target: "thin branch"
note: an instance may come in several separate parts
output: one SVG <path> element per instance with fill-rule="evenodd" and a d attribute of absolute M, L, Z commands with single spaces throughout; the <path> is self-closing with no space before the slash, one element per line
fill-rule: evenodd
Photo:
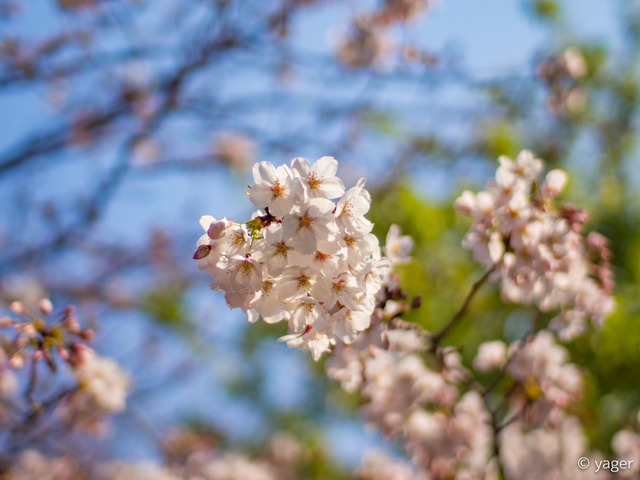
<path fill-rule="evenodd" d="M 430 338 L 431 342 L 431 351 L 435 352 L 441 341 L 463 318 L 473 298 L 478 291 L 497 267 L 495 263 L 491 268 L 486 271 L 484 275 L 475 282 L 472 286 L 459 310 L 454 315 L 451 319 L 439 332 L 432 334 Z"/>

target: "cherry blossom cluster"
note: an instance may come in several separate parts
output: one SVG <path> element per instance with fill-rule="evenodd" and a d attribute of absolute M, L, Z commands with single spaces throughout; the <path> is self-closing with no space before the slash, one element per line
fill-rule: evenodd
<path fill-rule="evenodd" d="M 16 317 L 3 317 L 0 321 L 1 328 L 13 331 L 13 336 L 3 335 L 0 349 L 0 423 L 13 413 L 14 421 L 17 408 L 18 381 L 14 372 L 23 368 L 26 364 L 30 365 L 30 377 L 26 388 L 25 399 L 31 410 L 30 415 L 40 415 L 44 408 L 40 403 L 55 408 L 59 417 L 69 425 L 94 428 L 101 425 L 101 421 L 109 415 L 124 410 L 126 397 L 131 381 L 115 361 L 98 356 L 86 343 L 95 336 L 92 330 L 81 327 L 73 306 L 67 307 L 54 316 L 52 303 L 46 298 L 38 302 L 38 311 L 34 312 L 21 302 L 13 302 L 9 308 Z M 45 363 L 51 373 L 59 370 L 57 359 L 61 359 L 68 366 L 74 382 L 73 387 L 64 388 L 50 398 L 41 400 L 38 388 L 38 381 L 38 364 Z"/>
<path fill-rule="evenodd" d="M 128 374 L 124 372 L 118 363 L 111 359 L 100 356 L 87 346 L 83 352 L 82 361 L 71 370 L 78 387 L 65 399 L 60 409 L 60 413 L 67 422 L 86 431 L 99 431 L 105 428 L 104 420 L 110 415 L 121 412 L 125 409 L 127 395 L 131 386 L 131 380 Z"/>
<path fill-rule="evenodd" d="M 640 411 L 639 409 L 634 420 L 630 426 L 617 432 L 612 439 L 612 448 L 618 459 L 636 460 L 631 466 L 631 468 L 620 470 L 617 474 L 623 478 L 637 478 L 640 473 L 640 458 Z"/>
<path fill-rule="evenodd" d="M 541 425 L 554 409 L 564 409 L 582 396 L 582 374 L 574 364 L 569 363 L 569 355 L 566 349 L 558 345 L 553 334 L 545 329 L 524 340 L 514 342 L 508 347 L 501 341 L 494 341 L 481 344 L 474 362 L 474 367 L 479 373 L 502 368 L 514 382 L 510 398 L 512 412 L 521 412 L 522 418 L 532 425 Z"/>
<path fill-rule="evenodd" d="M 364 403 L 362 413 L 365 420 L 388 436 L 400 440 L 422 473 L 416 473 L 414 467 L 400 464 L 388 466 L 392 473 L 384 474 L 371 468 L 370 460 L 362 467 L 368 479 L 403 478 L 411 479 L 490 478 L 496 467 L 491 461 L 493 434 L 489 414 L 479 393 L 475 391 L 465 391 L 464 386 L 471 373 L 462 366 L 460 355 L 454 349 L 446 348 L 441 358 L 442 362 L 436 369 L 425 364 L 427 334 L 420 329 L 393 328 L 395 321 L 372 328 L 369 339 L 375 342 L 366 344 L 364 335 L 351 346 L 341 346 L 328 361 L 328 376 L 340 381 L 346 390 L 361 390 Z"/>
<path fill-rule="evenodd" d="M 80 363 L 85 342 L 92 339 L 94 335 L 93 330 L 81 328 L 73 307 L 67 307 L 52 321 L 47 322 L 45 318 L 53 313 L 53 306 L 48 299 L 42 299 L 39 303 L 39 311 L 33 312 L 22 303 L 17 301 L 10 305 L 11 312 L 20 317 L 4 317 L 0 319 L 0 327 L 13 330 L 13 338 L 6 337 L 1 347 L 12 368 L 19 369 L 25 365 L 26 360 L 31 358 L 35 361 L 44 360 L 52 371 L 56 371 L 55 353 L 63 360 L 73 366 Z"/>
<path fill-rule="evenodd" d="M 268 323 L 288 321 L 290 335 L 281 338 L 291 346 L 310 349 L 316 360 L 339 340 L 346 343 L 352 343 L 358 334 L 369 326 L 371 317 L 376 305 L 376 296 L 390 270 L 392 260 L 382 256 L 378 240 L 371 232 L 373 224 L 364 217 L 370 207 L 371 198 L 364 187 L 365 179 L 360 179 L 355 186 L 347 190 L 336 174 L 338 163 L 333 157 L 322 157 L 312 165 L 304 158 L 294 158 L 290 165 L 275 166 L 267 162 L 260 162 L 253 167 L 254 182 L 248 193 L 251 203 L 260 208 L 246 224 L 240 224 L 207 216 L 201 217 L 201 224 L 206 232 L 198 241 L 195 256 L 199 268 L 208 270 L 213 279 L 212 290 L 223 290 L 229 308 L 240 308 L 248 314 L 251 323 L 261 317 Z M 392 259 L 402 261 L 411 242 L 394 230 L 389 235 L 387 251 Z"/>
<path fill-rule="evenodd" d="M 430 356 L 427 333 L 396 320 L 375 323 L 351 345 L 339 345 L 327 365 L 329 376 L 339 381 L 346 391 L 360 390 L 364 403 L 361 411 L 366 421 L 386 435 L 400 441 L 411 458 L 412 464 L 377 454 L 366 457 L 358 473 L 366 480 L 480 479 L 491 480 L 502 478 L 524 479 L 533 478 L 602 478 L 576 469 L 574 462 L 584 454 L 597 459 L 597 454 L 587 452 L 587 440 L 579 421 L 566 413 L 566 408 L 581 395 L 582 378 L 577 368 L 569 362 L 567 351 L 556 343 L 551 332 L 543 331 L 508 346 L 501 341 L 487 342 L 481 345 L 473 364 L 475 371 L 502 370 L 495 374 L 509 385 L 501 393 L 484 390 L 474 382 L 475 372 L 464 368 L 458 351 L 449 347 L 444 348 L 441 355 Z M 619 434 L 620 451 L 630 452 L 638 438 L 635 433 L 624 431 Z M 493 396 L 499 399 L 497 407 L 489 407 Z"/>
<path fill-rule="evenodd" d="M 475 194 L 467 190 L 455 202 L 456 209 L 463 214 L 471 217 L 473 223 L 463 242 L 464 247 L 472 250 L 475 261 L 488 268 L 495 268 L 491 278 L 500 281 L 503 298 L 508 301 L 529 305 L 535 305 L 544 312 L 559 312 L 549 325 L 564 339 L 572 338 L 583 331 L 589 318 L 598 326 L 614 307 L 611 291 L 613 287 L 609 262 L 610 255 L 605 238 L 596 234 L 584 239 L 581 229 L 587 217 L 585 212 L 571 205 L 558 203 L 556 199 L 566 186 L 567 174 L 561 170 L 550 170 L 542 183 L 537 180 L 543 169 L 543 162 L 524 150 L 514 161 L 502 156 L 494 179 L 489 181 L 485 190 Z"/>
<path fill-rule="evenodd" d="M 298 480 L 301 466 L 311 460 L 309 453 L 301 444 L 287 434 L 275 433 L 269 440 L 263 452 L 258 456 L 232 450 L 221 451 L 191 430 L 191 433 L 181 432 L 180 445 L 174 444 L 178 451 L 186 455 L 173 455 L 172 460 L 163 465 L 149 461 L 109 461 L 102 463 L 93 462 L 89 464 L 70 455 L 62 456 L 48 456 L 35 450 L 27 450 L 19 456 L 5 478 L 11 480 L 205 480 Z M 171 436 L 166 440 L 175 440 Z"/>
<path fill-rule="evenodd" d="M 504 478 L 516 480 L 528 480 L 534 478 L 542 478 L 552 480 L 604 480 L 612 478 L 609 473 L 604 471 L 596 472 L 595 468 L 584 470 L 577 467 L 577 460 L 585 455 L 593 462 L 602 457 L 598 452 L 589 452 L 588 441 L 579 419 L 557 409 L 544 423 L 534 428 L 525 421 L 517 421 L 505 426 L 500 435 L 499 440 L 501 448 L 500 457 L 504 472 Z"/>
<path fill-rule="evenodd" d="M 413 21 L 425 12 L 435 2 L 431 0 L 385 0 L 378 9 L 357 15 L 351 23 L 349 32 L 339 41 L 337 55 L 340 61 L 353 68 L 374 67 L 379 67 L 394 50 L 392 42 L 388 32 L 396 25 Z M 414 60 L 423 60 L 422 55 L 417 49 L 412 48 L 413 53 L 410 57 Z M 425 58 L 427 62 L 432 61 Z"/>
<path fill-rule="evenodd" d="M 539 65 L 537 73 L 541 80 L 545 83 L 549 90 L 547 105 L 552 111 L 560 115 L 566 115 L 576 113 L 583 109 L 587 101 L 587 95 L 581 80 L 588 74 L 588 66 L 582 53 L 577 48 L 569 48 L 547 59 Z"/>
<path fill-rule="evenodd" d="M 400 319 L 407 309 L 399 308 L 397 284 L 390 275 L 378 295 L 378 303 L 369 328 L 350 345 L 338 343 L 327 363 L 327 374 L 350 392 L 359 391 L 363 402 L 361 413 L 369 424 L 402 444 L 411 459 L 410 463 L 378 455 L 367 457 L 358 472 L 365 480 L 405 479 L 410 480 L 528 478 L 531 471 L 539 472 L 538 478 L 574 478 L 566 473 L 569 467 L 576 471 L 575 461 L 587 452 L 587 442 L 579 421 L 566 414 L 566 409 L 582 395 L 582 375 L 578 368 L 569 362 L 568 352 L 557 343 L 553 334 L 544 330 L 508 345 L 499 340 L 486 342 L 480 345 L 472 370 L 465 367 L 458 351 L 451 347 L 430 348 L 433 335 Z M 495 383 L 491 388 L 483 387 L 477 379 L 478 372 L 493 372 Z M 568 457 L 558 458 L 558 446 L 567 441 L 574 441 Z M 545 452 L 532 455 L 543 447 Z"/>

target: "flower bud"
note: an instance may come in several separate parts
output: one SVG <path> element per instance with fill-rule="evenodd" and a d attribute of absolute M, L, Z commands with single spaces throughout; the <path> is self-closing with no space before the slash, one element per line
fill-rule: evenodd
<path fill-rule="evenodd" d="M 26 308 L 23 303 L 18 301 L 15 301 L 10 304 L 10 310 L 14 313 L 18 315 L 27 316 L 28 312 Z"/>
<path fill-rule="evenodd" d="M 214 220 L 210 225 L 207 231 L 209 237 L 214 240 L 219 239 L 223 237 L 227 228 L 230 226 L 230 222 L 224 217 L 221 219 L 216 221 Z"/>
<path fill-rule="evenodd" d="M 199 245 L 197 249 L 193 256 L 193 259 L 198 260 L 205 258 L 208 256 L 211 250 L 211 246 L 209 245 Z"/>
<path fill-rule="evenodd" d="M 65 320 L 64 325 L 69 332 L 71 333 L 75 333 L 77 334 L 80 330 L 78 319 L 75 317 L 69 317 Z"/>
<path fill-rule="evenodd" d="M 57 349 L 58 354 L 62 360 L 67 361 L 69 358 L 69 351 L 63 348 L 59 347 Z"/>
<path fill-rule="evenodd" d="M 53 309 L 53 306 L 50 300 L 45 298 L 45 299 L 40 300 L 39 305 L 39 307 L 41 311 L 44 315 L 48 315 L 52 313 Z"/>
<path fill-rule="evenodd" d="M 10 358 L 9 362 L 10 366 L 15 369 L 22 369 L 24 366 L 24 359 L 22 355 L 20 354 L 15 354 Z"/>
<path fill-rule="evenodd" d="M 36 328 L 35 328 L 33 324 L 25 324 L 22 330 L 25 335 L 30 338 L 35 338 L 37 334 Z"/>
<path fill-rule="evenodd" d="M 95 337 L 95 333 L 90 329 L 84 329 L 80 331 L 79 336 L 86 341 L 91 341 Z"/>

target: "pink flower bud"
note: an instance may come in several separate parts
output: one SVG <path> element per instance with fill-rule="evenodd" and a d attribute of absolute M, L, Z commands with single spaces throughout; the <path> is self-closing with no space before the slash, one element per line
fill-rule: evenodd
<path fill-rule="evenodd" d="M 69 358 L 69 351 L 65 349 L 60 347 L 58 348 L 57 349 L 58 355 L 59 355 L 61 359 L 67 361 Z"/>
<path fill-rule="evenodd" d="M 44 315 L 48 315 L 52 313 L 53 309 L 53 306 L 50 300 L 45 298 L 45 299 L 40 300 L 39 305 L 39 307 L 41 311 Z"/>
<path fill-rule="evenodd" d="M 193 259 L 199 260 L 207 257 L 209 254 L 211 250 L 211 246 L 209 245 L 199 245 L 197 249 L 193 256 Z"/>
<path fill-rule="evenodd" d="M 26 308 L 23 303 L 18 301 L 15 301 L 10 304 L 10 310 L 14 313 L 18 315 L 28 316 L 28 312 Z"/>
<path fill-rule="evenodd" d="M 83 339 L 87 341 L 92 341 L 95 337 L 95 333 L 90 329 L 85 329 L 80 332 L 79 336 Z"/>
<path fill-rule="evenodd" d="M 37 332 L 33 324 L 25 324 L 23 329 L 23 333 L 28 337 L 31 338 L 35 338 L 37 334 Z"/>
<path fill-rule="evenodd" d="M 80 329 L 78 319 L 75 317 L 68 317 L 65 321 L 65 326 L 68 331 L 72 333 L 78 333 Z"/>
<path fill-rule="evenodd" d="M 210 225 L 207 231 L 209 237 L 214 240 L 222 238 L 224 236 L 226 229 L 232 224 L 224 217 L 218 221 L 214 220 Z"/>
<path fill-rule="evenodd" d="M 9 362 L 11 367 L 15 369 L 22 369 L 24 366 L 24 359 L 21 354 L 16 354 L 11 357 Z"/>

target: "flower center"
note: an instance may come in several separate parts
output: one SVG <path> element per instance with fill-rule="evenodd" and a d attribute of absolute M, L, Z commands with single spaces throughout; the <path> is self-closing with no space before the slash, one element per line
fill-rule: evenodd
<path fill-rule="evenodd" d="M 250 262 L 244 261 L 246 262 L 242 262 L 239 266 L 238 269 L 241 273 L 245 275 L 250 276 L 253 274 L 253 266 Z"/>
<path fill-rule="evenodd" d="M 312 226 L 314 219 L 313 221 L 313 217 L 310 217 L 305 214 L 304 216 L 300 218 L 300 226 L 304 228 L 309 228 Z"/>
<path fill-rule="evenodd" d="M 311 287 L 311 278 L 304 275 L 302 275 L 298 277 L 298 288 L 301 289 L 309 290 Z"/>
<path fill-rule="evenodd" d="M 275 197 L 279 197 L 284 196 L 284 191 L 285 193 L 284 187 L 280 184 L 279 180 L 277 180 L 272 184 L 271 189 L 272 192 Z"/>
<path fill-rule="evenodd" d="M 315 174 L 311 173 L 308 180 L 309 187 L 312 189 L 316 189 L 322 184 L 322 180 L 317 178 Z"/>
<path fill-rule="evenodd" d="M 283 257 L 287 255 L 290 248 L 290 247 L 287 246 L 285 242 L 281 242 L 275 245 L 275 256 L 279 256 Z"/>

